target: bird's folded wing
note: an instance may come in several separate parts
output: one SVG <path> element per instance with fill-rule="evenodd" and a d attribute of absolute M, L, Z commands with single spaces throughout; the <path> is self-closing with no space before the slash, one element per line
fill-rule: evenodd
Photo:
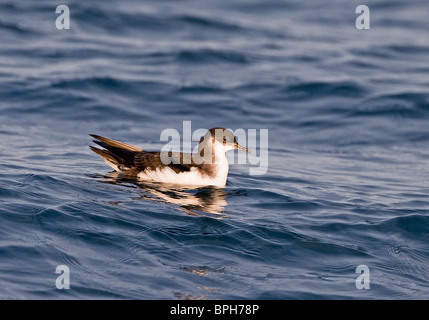
<path fill-rule="evenodd" d="M 177 173 L 188 172 L 197 164 L 193 163 L 188 163 L 184 161 L 186 154 L 180 153 L 173 153 L 165 154 L 165 157 L 162 157 L 160 152 L 143 151 L 136 154 L 134 160 L 135 167 L 139 171 L 150 170 L 154 170 L 158 169 L 161 170 L 168 167 Z"/>

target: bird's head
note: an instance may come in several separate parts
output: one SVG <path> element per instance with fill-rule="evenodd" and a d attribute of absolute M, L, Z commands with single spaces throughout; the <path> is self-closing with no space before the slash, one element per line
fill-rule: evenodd
<path fill-rule="evenodd" d="M 220 152 L 224 154 L 227 151 L 236 149 L 251 153 L 250 149 L 242 146 L 238 143 L 237 138 L 231 130 L 220 127 L 216 127 L 211 129 L 200 139 L 199 150 L 200 154 L 204 149 L 209 148 L 215 152 L 215 153 Z"/>

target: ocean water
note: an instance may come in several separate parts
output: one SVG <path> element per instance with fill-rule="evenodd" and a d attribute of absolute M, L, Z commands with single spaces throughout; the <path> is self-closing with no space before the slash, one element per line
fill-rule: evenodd
<path fill-rule="evenodd" d="M 361 1 L 235 0 L 134 1 L 130 0 L 0 1 L 0 299 L 429 299 L 429 47 L 427 1 L 374 0 L 367 4 L 370 10 L 370 30 L 357 30 L 355 9 Z M 217 127 L 269 130 L 268 171 L 261 175 L 249 174 L 255 164 L 232 164 L 226 187 L 189 189 L 129 180 L 111 173 L 110 168 L 88 148 L 91 132 L 149 149 L 161 149 L 160 133 L 169 127 L 181 132 L 184 121 L 191 121 L 193 129 Z M 70 10 L 70 29 L 56 29 L 56 6 L 67 5 Z M 70 289 L 58 289 L 56 269 L 59 265 L 68 267 Z M 362 275 L 355 270 L 360 265 L 368 267 Z"/>

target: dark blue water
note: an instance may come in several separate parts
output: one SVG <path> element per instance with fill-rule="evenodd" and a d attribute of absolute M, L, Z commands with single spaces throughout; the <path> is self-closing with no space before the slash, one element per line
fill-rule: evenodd
<path fill-rule="evenodd" d="M 357 1 L 242 0 L 238 1 L 123 1 L 5 1 L 0 2 L 0 299 L 335 299 L 429 299 L 429 24 L 426 1 L 379 0 L 368 3 L 372 29 L 358 31 L 355 25 Z M 186 190 L 153 184 L 144 184 L 114 176 L 104 162 L 87 148 L 91 132 L 150 149 L 161 149 L 160 133 L 167 128 L 182 130 L 183 121 L 192 121 L 193 129 L 214 127 L 269 129 L 269 167 L 266 175 L 249 175 L 249 164 L 231 165 L 227 187 Z M 70 7 L 70 30 L 57 30 L 55 8 L 62 3 Z M 61 264 L 70 269 L 70 290 L 56 288 L 56 269 Z M 356 266 L 368 266 L 370 289 L 357 289 L 356 283 Z"/>

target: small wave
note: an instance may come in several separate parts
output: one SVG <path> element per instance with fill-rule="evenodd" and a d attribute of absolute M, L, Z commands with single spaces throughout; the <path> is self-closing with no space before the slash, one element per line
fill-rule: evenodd
<path fill-rule="evenodd" d="M 221 19 L 213 19 L 206 17 L 194 15 L 184 15 L 180 16 L 176 16 L 174 20 L 188 24 L 192 25 L 192 27 L 200 27 L 228 31 L 240 31 L 241 27 L 237 24 L 220 20 Z"/>
<path fill-rule="evenodd" d="M 307 82 L 309 83 L 298 84 L 287 87 L 287 92 L 293 95 L 293 99 L 308 98 L 314 99 L 319 98 L 322 96 L 332 96 L 339 97 L 337 96 L 352 97 L 360 97 L 368 91 L 364 87 L 352 82 L 338 82 L 334 83 L 324 82 Z"/>
<path fill-rule="evenodd" d="M 204 63 L 227 62 L 232 63 L 245 64 L 249 62 L 249 59 L 242 53 L 237 51 L 213 49 L 204 48 L 202 49 L 184 49 L 180 51 L 176 54 L 177 59 L 179 62 L 194 63 Z"/>
<path fill-rule="evenodd" d="M 19 36 L 27 36 L 36 34 L 37 33 L 33 29 L 25 28 L 21 26 L 16 23 L 12 23 L 6 22 L 0 20 L 0 30 L 2 30 L 2 32 L 10 32 L 14 35 Z"/>
<path fill-rule="evenodd" d="M 426 216 L 418 214 L 412 214 L 410 215 L 397 217 L 386 220 L 378 224 L 377 229 L 386 231 L 391 233 L 393 232 L 397 232 L 408 238 L 412 238 L 420 240 L 424 239 L 429 240 L 429 216 Z"/>
<path fill-rule="evenodd" d="M 89 89 L 99 89 L 105 91 L 113 90 L 118 93 L 125 94 L 135 94 L 143 89 L 146 94 L 163 92 L 172 90 L 176 88 L 167 82 L 154 81 L 130 80 L 112 77 L 99 77 L 94 77 L 78 78 L 70 79 L 66 79 L 55 81 L 50 84 L 50 87 L 57 89 L 78 89 L 82 90 Z"/>
<path fill-rule="evenodd" d="M 411 55 L 418 55 L 422 54 L 426 56 L 429 52 L 429 46 L 425 46 L 411 45 L 410 44 L 404 45 L 400 45 L 397 44 L 386 47 L 388 51 L 396 53 Z"/>
<path fill-rule="evenodd" d="M 95 34 L 95 32 L 103 31 L 103 33 L 107 31 L 112 34 L 117 35 L 124 35 L 124 33 L 136 34 L 143 31 L 153 33 L 173 31 L 178 27 L 169 19 L 162 15 L 130 10 L 126 8 L 116 8 L 114 14 L 98 6 L 79 5 L 74 12 L 73 17 L 77 20 L 76 27 L 82 32 Z"/>
<path fill-rule="evenodd" d="M 195 85 L 185 85 L 187 86 L 182 86 L 178 89 L 178 93 L 195 94 L 220 94 L 224 93 L 224 90 L 218 87 L 213 86 Z"/>
<path fill-rule="evenodd" d="M 338 256 L 346 255 L 355 256 L 367 256 L 367 253 L 359 249 L 351 247 L 344 245 L 335 244 L 321 241 L 302 241 L 298 243 L 299 246 L 309 250 L 313 250 L 319 254 L 324 254 Z"/>
<path fill-rule="evenodd" d="M 411 118 L 416 119 L 426 115 L 429 110 L 429 98 L 426 94 L 418 93 L 409 93 L 398 93 L 381 95 L 363 100 L 350 112 L 350 116 L 398 116 L 404 118 Z"/>
<path fill-rule="evenodd" d="M 63 80 L 53 82 L 51 86 L 53 88 L 65 89 L 78 88 L 84 88 L 87 86 L 91 86 L 100 87 L 104 89 L 122 89 L 127 88 L 129 83 L 127 84 L 120 80 L 115 78 L 109 77 L 91 77 L 89 78 L 85 78 L 81 79 L 77 78 L 73 79 Z"/>
<path fill-rule="evenodd" d="M 261 189 L 239 189 L 234 192 L 237 195 L 244 196 L 250 200 L 246 201 L 248 206 L 257 208 L 262 209 L 283 210 L 287 209 L 292 210 L 316 210 L 320 208 L 321 204 L 314 201 L 304 200 L 297 199 L 283 194 L 273 190 Z M 253 198 L 256 201 L 252 201 Z"/>

